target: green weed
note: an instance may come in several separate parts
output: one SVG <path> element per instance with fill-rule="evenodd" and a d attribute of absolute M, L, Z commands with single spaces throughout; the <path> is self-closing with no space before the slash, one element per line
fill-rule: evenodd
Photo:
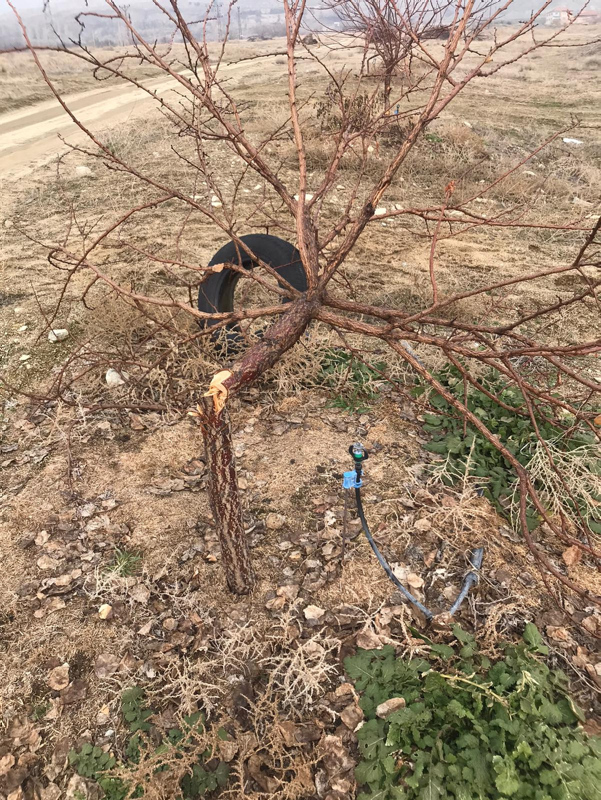
<path fill-rule="evenodd" d="M 578 723 L 584 718 L 566 694 L 567 678 L 560 672 L 551 670 L 535 656 L 548 653 L 534 624 L 526 625 L 523 644 L 504 646 L 503 657 L 494 664 L 479 652 L 474 637 L 454 625 L 456 645 L 433 645 L 428 659 L 397 658 L 391 645 L 377 651 L 359 650 L 355 656 L 345 659 L 345 668 L 360 694 L 366 721 L 357 733 L 361 760 L 356 771 L 357 780 L 364 788 L 357 800 L 500 800 L 507 797 L 536 800 L 599 800 L 601 781 L 601 739 L 585 735 Z M 378 705 L 393 697 L 404 697 L 406 704 L 382 720 L 375 715 Z"/>
<path fill-rule="evenodd" d="M 111 774 L 112 770 L 138 764 L 145 752 L 158 756 L 165 755 L 165 764 L 159 763 L 154 772 L 169 770 L 167 760 L 181 758 L 195 747 L 199 736 L 204 730 L 205 721 L 200 711 L 183 718 L 182 727 L 169 730 L 156 748 L 149 744 L 150 738 L 144 734 L 152 734 L 155 742 L 157 730 L 151 721 L 154 711 L 146 706 L 144 692 L 140 687 L 135 686 L 123 692 L 121 700 L 122 713 L 131 735 L 124 750 L 124 759 L 120 761 L 111 753 L 86 742 L 79 751 L 71 750 L 69 754 L 69 762 L 80 775 L 96 781 L 104 793 L 106 800 L 123 800 L 127 797 L 144 797 L 145 791 L 143 785 L 133 786 L 125 779 Z M 189 773 L 185 774 L 180 782 L 181 795 L 173 800 L 196 800 L 225 785 L 229 777 L 229 769 L 226 763 L 220 761 L 209 768 L 208 762 L 212 760 L 214 754 L 209 750 L 201 754 Z M 217 732 L 221 739 L 227 739 L 228 733 L 221 730 Z"/>
<path fill-rule="evenodd" d="M 50 704 L 45 702 L 39 702 L 34 708 L 31 716 L 34 721 L 38 721 L 44 718 L 50 709 Z"/>
<path fill-rule="evenodd" d="M 141 556 L 136 553 L 116 548 L 113 557 L 113 562 L 109 565 L 108 570 L 122 577 L 129 577 L 138 573 L 141 565 Z"/>
<path fill-rule="evenodd" d="M 321 361 L 321 377 L 322 383 L 333 391 L 333 397 L 329 404 L 330 406 L 353 412 L 364 413 L 369 409 L 369 403 L 377 397 L 378 391 L 378 385 L 382 383 L 381 373 L 386 369 L 386 362 L 377 362 L 371 363 L 358 360 L 352 353 L 344 350 L 332 348 L 326 352 Z"/>
<path fill-rule="evenodd" d="M 471 386 L 467 386 L 467 406 L 501 442 L 523 467 L 528 468 L 536 457 L 537 473 L 546 480 L 534 480 L 535 487 L 550 509 L 555 510 L 557 493 L 561 493 L 560 502 L 576 515 L 580 515 L 595 533 L 601 533 L 601 521 L 596 504 L 601 501 L 598 478 L 601 474 L 601 461 L 595 448 L 595 436 L 579 427 L 566 437 L 565 429 L 573 427 L 574 420 L 566 418 L 558 422 L 553 409 L 540 404 L 534 410 L 539 436 L 532 424 L 523 395 L 517 386 L 510 385 L 496 372 L 492 372 L 479 382 L 493 397 Z M 460 413 L 435 391 L 428 400 L 435 412 L 425 414 L 424 431 L 431 435 L 431 441 L 425 445 L 425 449 L 446 459 L 441 475 L 443 482 L 450 484 L 466 475 L 478 478 L 483 493 L 503 515 L 510 512 L 516 485 L 516 476 L 511 464 L 472 424 L 466 424 Z M 555 491 L 546 474 L 540 467 L 540 440 L 549 444 L 576 477 L 566 493 L 566 481 L 558 481 Z M 454 366 L 437 373 L 436 378 L 451 394 L 464 403 L 466 388 L 459 372 Z M 541 520 L 530 506 L 527 510 L 528 525 L 532 530 Z M 421 386 L 414 391 L 417 396 L 425 393 L 427 387 Z"/>

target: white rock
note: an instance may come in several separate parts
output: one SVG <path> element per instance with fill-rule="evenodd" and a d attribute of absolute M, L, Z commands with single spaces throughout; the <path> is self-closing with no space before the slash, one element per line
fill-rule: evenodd
<path fill-rule="evenodd" d="M 4 222 L 4 227 L 8 229 L 8 228 L 12 228 L 14 225 L 13 221 L 9 219 L 5 219 Z"/>
<path fill-rule="evenodd" d="M 76 774 L 71 777 L 66 788 L 65 800 L 92 800 L 92 798 L 97 797 L 97 784 L 94 783 Z"/>
<path fill-rule="evenodd" d="M 369 145 L 367 149 L 368 154 L 369 153 L 373 153 L 374 151 L 374 147 L 371 145 Z"/>
<path fill-rule="evenodd" d="M 473 125 L 469 122 L 464 120 L 463 123 L 466 127 L 471 128 L 469 129 L 473 128 Z"/>
<path fill-rule="evenodd" d="M 306 654 L 310 656 L 317 657 L 323 656 L 325 653 L 324 647 L 317 642 L 310 640 L 304 645 L 303 649 Z"/>
<path fill-rule="evenodd" d="M 374 212 L 374 216 L 382 216 L 386 214 L 388 210 L 384 207 L 377 207 Z"/>
<path fill-rule="evenodd" d="M 310 193 L 306 193 L 305 196 L 305 201 L 307 201 L 307 202 L 312 200 L 314 196 L 314 194 Z M 295 194 L 294 199 L 298 202 L 300 198 L 300 194 Z"/>
<path fill-rule="evenodd" d="M 407 566 L 403 564 L 391 562 L 391 566 L 395 577 L 402 583 L 406 583 L 407 575 L 409 574 L 409 570 Z"/>
<path fill-rule="evenodd" d="M 141 584 L 137 584 L 132 587 L 130 591 L 130 595 L 134 601 L 139 603 L 143 605 L 147 604 L 151 594 L 149 589 L 145 585 Z"/>
<path fill-rule="evenodd" d="M 31 357 L 32 356 L 28 354 L 24 354 L 20 356 L 19 360 L 20 362 L 24 362 L 30 359 Z"/>
<path fill-rule="evenodd" d="M 87 503 L 80 507 L 80 514 L 82 518 L 87 519 L 91 517 L 96 513 L 97 509 L 95 505 L 91 503 Z"/>
<path fill-rule="evenodd" d="M 106 373 L 105 378 L 106 384 L 111 388 L 115 388 L 125 384 L 125 382 L 121 375 L 114 368 L 109 368 Z"/>
<path fill-rule="evenodd" d="M 37 560 L 36 564 L 40 570 L 51 570 L 57 568 L 60 562 L 58 560 L 51 557 L 47 555 L 43 555 Z"/>
<path fill-rule="evenodd" d="M 406 707 L 406 702 L 404 697 L 393 697 L 377 706 L 376 713 L 378 717 L 383 719 L 387 717 L 396 710 Z"/>
<path fill-rule="evenodd" d="M 28 325 L 25 324 L 20 327 L 19 326 L 18 332 L 22 333 L 28 330 Z"/>
<path fill-rule="evenodd" d="M 561 140 L 566 144 L 581 145 L 584 143 L 583 140 L 576 139 L 576 138 L 565 137 Z"/>
<path fill-rule="evenodd" d="M 55 783 L 51 782 L 44 788 L 40 788 L 40 800 L 59 800 L 62 796 L 62 790 Z"/>
<path fill-rule="evenodd" d="M 374 631 L 369 628 L 366 628 L 358 633 L 356 637 L 356 643 L 358 647 L 368 650 L 376 649 L 380 649 L 384 646 L 382 641 L 378 635 Z"/>
<path fill-rule="evenodd" d="M 65 340 L 69 335 L 69 331 L 66 329 L 54 329 L 49 332 L 48 337 L 48 341 L 51 343 L 57 343 Z"/>
<path fill-rule="evenodd" d="M 303 611 L 304 616 L 307 621 L 315 621 L 321 619 L 325 614 L 325 609 L 321 608 L 314 605 L 308 605 Z"/>
<path fill-rule="evenodd" d="M 282 528 L 285 522 L 285 519 L 282 515 L 272 512 L 266 515 L 265 523 L 268 530 L 278 530 Z"/>
<path fill-rule="evenodd" d="M 78 165 L 75 169 L 75 174 L 79 177 L 92 177 L 93 173 L 91 169 L 84 165 Z"/>

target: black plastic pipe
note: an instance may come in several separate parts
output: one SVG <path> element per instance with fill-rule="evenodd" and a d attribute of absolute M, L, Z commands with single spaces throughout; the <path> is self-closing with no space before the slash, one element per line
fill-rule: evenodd
<path fill-rule="evenodd" d="M 365 518 L 361 497 L 360 488 L 355 486 L 355 495 L 358 514 L 362 525 L 363 530 L 370 545 L 379 562 L 392 582 L 405 597 L 412 604 L 430 621 L 433 617 L 433 613 L 428 609 L 406 589 L 396 576 L 374 541 Z"/>
<path fill-rule="evenodd" d="M 417 599 L 399 580 L 375 543 L 366 520 L 362 502 L 360 488 L 362 484 L 361 478 L 363 473 L 362 463 L 368 456 L 368 452 L 358 443 L 349 447 L 349 452 L 353 456 L 356 476 L 355 483 L 355 496 L 358 515 L 364 532 L 369 543 L 380 564 L 392 582 L 408 601 L 418 609 L 426 618 L 429 623 L 434 618 L 434 614 Z M 472 587 L 479 583 L 479 572 L 483 563 L 484 548 L 475 548 L 470 554 L 470 563 L 473 569 L 466 574 L 460 592 L 448 612 L 450 616 L 454 616 L 468 595 Z"/>

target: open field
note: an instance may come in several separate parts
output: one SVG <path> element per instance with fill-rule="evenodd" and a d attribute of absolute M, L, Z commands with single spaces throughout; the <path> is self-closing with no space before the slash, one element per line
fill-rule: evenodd
<path fill-rule="evenodd" d="M 16 752 L 21 782 L 0 788 L 0 797 L 22 784 L 26 798 L 95 797 L 95 786 L 76 775 L 66 762 L 67 751 L 84 741 L 120 751 L 127 744 L 118 702 L 123 687 L 142 686 L 158 714 L 160 731 L 202 705 L 235 742 L 222 759 L 245 770 L 249 797 L 326 797 L 315 788 L 315 775 L 342 787 L 332 798 L 353 797 L 354 734 L 338 713 L 354 701 L 342 677 L 341 659 L 358 643 L 366 647 L 391 641 L 419 654 L 424 645 L 409 629 L 415 622 L 361 537 L 341 545 L 343 498 L 340 483 L 351 442 L 360 439 L 372 449 L 364 497 L 370 524 L 387 556 L 430 605 L 443 608 L 458 589 L 471 547 L 486 546 L 481 589 L 464 607 L 462 622 L 477 631 L 491 656 L 502 637 L 513 637 L 533 620 L 550 643 L 552 662 L 566 670 L 594 733 L 601 721 L 601 616 L 574 596 L 564 597 L 564 615 L 553 602 L 524 543 L 469 480 L 449 488 L 432 478 L 421 417 L 406 397 L 375 377 L 360 404 L 331 402 L 346 389 L 329 383 L 323 364 L 338 342 L 317 324 L 259 385 L 237 400 L 232 409 L 236 452 L 258 580 L 251 597 L 236 599 L 225 590 L 208 501 L 200 432 L 185 414 L 219 364 L 219 353 L 198 341 L 170 350 L 167 333 L 142 349 L 148 327 L 121 300 L 79 275 L 70 284 L 54 327 L 70 331 L 65 342 L 49 343 L 46 325 L 62 286 L 62 274 L 47 263 L 48 248 L 65 238 L 83 243 L 141 199 L 136 182 L 75 151 L 56 161 L 58 131 L 77 144 L 81 136 L 59 117 L 26 55 L 0 56 L 0 145 L 22 134 L 20 145 L 0 158 L 0 373 L 14 390 L 4 391 L 0 431 L 0 608 L 1 758 Z M 440 202 L 451 179 L 462 197 L 477 195 L 479 185 L 508 170 L 558 130 L 573 127 L 471 206 L 475 213 L 492 216 L 513 206 L 544 229 L 477 228 L 441 242 L 437 253 L 441 292 L 483 284 L 570 261 L 584 234 L 552 229 L 566 221 L 585 229 L 601 212 L 601 54 L 600 46 L 546 49 L 486 80 L 475 81 L 421 138 L 383 202 L 387 209 Z M 174 155 L 165 119 L 142 97 L 126 102 L 114 82 L 99 93 L 92 79 L 66 59 L 48 55 L 50 73 L 113 151 L 190 195 L 210 196 Z M 424 307 L 430 243 L 403 216 L 373 221 L 345 264 L 344 274 L 363 301 L 381 305 L 394 301 L 410 312 Z M 217 227 L 168 203 L 138 215 L 127 236 L 139 248 L 176 248 L 185 264 L 205 264 L 225 241 Z M 257 136 L 287 114 L 283 59 L 276 55 L 223 68 L 230 92 L 249 107 L 248 130 Z M 468 323 L 489 319 L 507 321 L 551 298 L 572 298 L 580 279 L 548 276 L 531 291 L 523 284 L 513 293 L 457 304 L 456 316 Z M 171 292 L 170 272 L 108 237 L 101 250 L 103 267 L 145 293 Z M 264 188 L 249 174 L 237 184 L 229 153 L 215 145 L 210 161 L 227 199 L 236 189 L 240 216 L 262 232 L 266 220 L 252 211 Z M 545 334 L 549 342 L 599 337 L 601 322 L 593 304 L 577 316 L 560 313 Z M 86 373 L 67 403 L 36 401 L 79 347 L 87 349 L 74 368 Z M 538 537 L 560 569 L 601 595 L 598 571 L 585 560 L 564 564 L 561 544 L 539 530 Z M 308 144 L 309 179 L 319 183 L 330 145 L 317 120 Z M 303 98 L 311 109 L 323 98 L 328 84 L 311 63 L 299 62 Z M 99 368 L 86 372 L 90 351 L 125 369 L 131 384 L 110 390 Z M 294 146 L 284 139 L 269 146 L 285 181 L 295 180 Z M 346 203 L 351 173 L 320 211 L 325 222 Z M 253 671 L 266 664 L 281 676 L 265 695 L 253 684 Z M 250 54 L 282 49 L 278 41 L 232 50 L 231 62 Z M 322 749 L 338 736 L 345 755 L 335 771 Z M 169 323 L 192 336 L 196 322 L 174 312 Z M 353 67 L 355 57 L 340 52 L 330 55 L 330 68 Z M 414 379 L 405 366 L 390 362 L 388 368 L 403 386 Z M 391 144 L 383 142 L 370 163 L 376 175 Z M 168 797 L 156 775 L 146 797 Z M 601 381 L 601 363 L 585 366 L 591 380 Z M 242 719 L 245 706 L 256 708 L 254 728 Z M 119 408 L 134 398 L 140 402 L 136 413 Z M 86 410 L 90 398 L 105 408 Z M 66 683 L 57 671 L 69 664 Z"/>

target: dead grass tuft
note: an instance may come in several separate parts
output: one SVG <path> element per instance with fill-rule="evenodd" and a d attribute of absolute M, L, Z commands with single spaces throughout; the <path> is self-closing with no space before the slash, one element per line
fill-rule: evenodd
<path fill-rule="evenodd" d="M 324 693 L 337 670 L 333 665 L 332 656 L 339 646 L 339 641 L 329 637 L 320 630 L 308 639 L 298 639 L 299 628 L 289 612 L 277 625 L 268 625 L 264 619 L 242 624 L 232 624 L 217 633 L 208 641 L 203 655 L 194 659 L 182 659 L 172 663 L 165 674 L 158 677 L 148 686 L 148 695 L 161 703 L 173 703 L 188 715 L 201 707 L 210 717 L 219 716 L 219 710 L 236 685 L 261 676 L 261 685 L 257 687 L 255 703 L 257 714 L 256 724 L 258 730 L 269 727 L 269 715 L 274 708 L 283 717 L 301 718 L 309 712 Z"/>
<path fill-rule="evenodd" d="M 576 526 L 579 521 L 575 506 L 584 520 L 598 517 L 601 491 L 601 477 L 598 473 L 600 454 L 599 447 L 595 445 L 582 446 L 570 451 L 563 450 L 556 442 L 549 441 L 543 442 L 537 440 L 528 468 L 531 481 L 537 486 L 540 498 L 550 515 L 560 519 L 569 514 Z M 520 526 L 518 488 L 516 483 L 511 510 L 512 518 L 517 531 Z"/>

